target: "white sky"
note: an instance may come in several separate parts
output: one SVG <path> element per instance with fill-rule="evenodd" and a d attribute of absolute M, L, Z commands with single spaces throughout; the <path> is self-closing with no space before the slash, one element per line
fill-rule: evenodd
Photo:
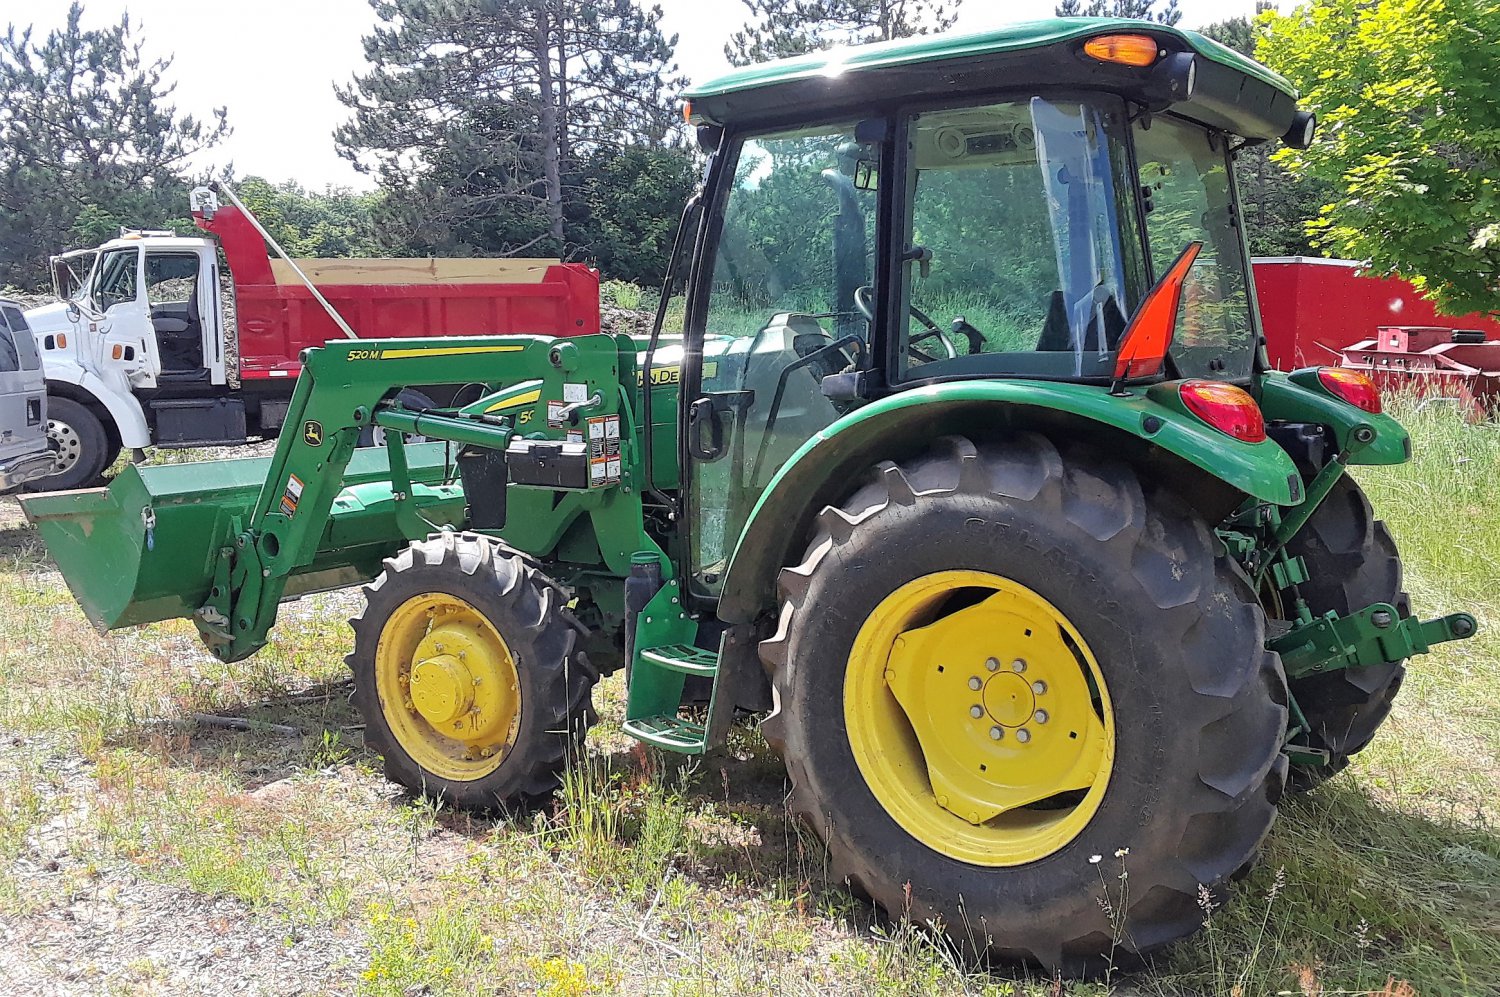
<path fill-rule="evenodd" d="M 232 161 L 239 175 L 258 174 L 275 181 L 294 179 L 314 189 L 333 184 L 367 188 L 372 184 L 336 155 L 330 133 L 348 115 L 333 93 L 334 82 L 347 82 L 365 67 L 361 39 L 375 21 L 367 0 L 264 0 L 244 5 L 205 3 L 200 0 L 85 0 L 85 26 L 114 22 L 128 8 L 150 57 L 172 56 L 171 78 L 178 84 L 175 100 L 181 110 L 203 115 L 216 106 L 226 106 L 235 134 L 206 158 L 217 167 Z M 677 62 L 694 81 L 709 78 L 727 68 L 721 51 L 726 38 L 743 23 L 745 10 L 740 0 L 661 0 L 664 30 L 678 34 Z M 1052 14 L 1054 0 L 965 0 L 957 27 L 961 30 Z M 70 0 L 0 0 L 0 23 L 34 24 L 38 37 L 64 23 Z M 1180 0 L 1186 28 L 1252 12 L 1255 0 Z"/>

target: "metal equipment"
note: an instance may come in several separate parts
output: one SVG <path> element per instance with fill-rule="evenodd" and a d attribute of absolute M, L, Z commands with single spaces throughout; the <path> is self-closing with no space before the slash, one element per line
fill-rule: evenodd
<path fill-rule="evenodd" d="M 368 741 L 400 784 L 471 807 L 513 806 L 547 796 L 593 718 L 589 691 L 603 673 L 628 669 L 626 732 L 661 749 L 697 754 L 722 742 L 737 713 L 754 715 L 788 767 L 791 806 L 825 842 L 832 873 L 892 912 L 935 925 L 971 954 L 1030 959 L 1058 972 L 1090 972 L 1122 948 L 1145 953 L 1200 928 L 1202 890 L 1217 899 L 1256 856 L 1289 778 L 1302 788 L 1333 775 L 1376 733 L 1411 655 L 1475 632 L 1473 616 L 1412 617 L 1394 545 L 1346 469 L 1409 460 L 1410 440 L 1365 376 L 1336 368 L 1268 370 L 1236 203 L 1233 152 L 1249 141 L 1308 142 L 1314 126 L 1284 79 L 1197 34 L 1146 22 L 1069 18 L 825 53 L 741 70 L 692 92 L 689 118 L 710 161 L 703 190 L 685 210 L 653 336 L 334 340 L 308 354 L 270 461 L 137 469 L 108 490 L 31 497 L 24 504 L 90 619 L 106 627 L 188 615 L 218 657 L 235 661 L 263 647 L 282 599 L 327 585 L 367 581 L 348 659 Z M 1123 931 L 1100 909 L 1094 857 L 1131 849 Z M 450 405 L 411 405 L 404 387 L 466 382 L 483 386 Z M 386 450 L 355 450 L 369 426 L 386 432 Z"/>
<path fill-rule="evenodd" d="M 1486 341 L 1484 331 L 1438 327 L 1380 326 L 1374 338 L 1359 341 L 1341 351 L 1340 362 L 1343 368 L 1364 372 L 1384 388 L 1408 388 L 1427 398 L 1454 398 L 1472 422 L 1492 417 L 1500 400 L 1500 341 Z"/>

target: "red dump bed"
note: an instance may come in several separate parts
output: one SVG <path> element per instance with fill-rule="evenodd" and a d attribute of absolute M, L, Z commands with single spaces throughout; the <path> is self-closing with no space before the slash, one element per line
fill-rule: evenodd
<path fill-rule="evenodd" d="M 1432 304 L 1405 280 L 1363 275 L 1354 261 L 1301 257 L 1254 259 L 1253 272 L 1271 364 L 1281 371 L 1300 367 L 1339 364 L 1341 351 L 1359 341 L 1374 339 L 1381 326 L 1419 326 L 1482 330 L 1487 339 L 1500 340 L 1500 323 L 1476 313 L 1458 318 L 1437 315 Z"/>
<path fill-rule="evenodd" d="M 564 264 L 554 260 L 490 259 L 301 260 L 297 263 L 361 339 L 459 335 L 529 334 L 562 337 L 600 332 L 599 272 L 580 264 Z M 302 368 L 297 358 L 303 349 L 346 337 L 286 262 L 270 260 L 262 237 L 236 207 L 222 206 L 210 218 L 194 215 L 200 228 L 218 237 L 233 277 L 240 379 L 296 378 Z"/>

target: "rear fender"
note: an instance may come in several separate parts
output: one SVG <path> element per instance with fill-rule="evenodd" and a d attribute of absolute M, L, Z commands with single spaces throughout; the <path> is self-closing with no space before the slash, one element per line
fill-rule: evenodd
<path fill-rule="evenodd" d="M 1322 425 L 1329 430 L 1335 450 L 1351 452 L 1348 463 L 1359 465 L 1395 465 L 1410 460 L 1412 453 L 1410 435 L 1396 420 L 1388 415 L 1366 412 L 1330 393 L 1318 378 L 1318 368 L 1305 368 L 1292 373 L 1268 372 L 1261 382 L 1261 408 L 1267 421 L 1281 421 Z M 1369 444 L 1359 444 L 1351 440 L 1351 434 L 1359 427 L 1367 427 L 1375 433 Z"/>
<path fill-rule="evenodd" d="M 776 573 L 794 557 L 794 546 L 803 542 L 818 511 L 847 495 L 865 470 L 884 460 L 904 457 L 926 448 L 935 437 L 956 433 L 987 440 L 1016 429 L 1037 429 L 1071 438 L 1092 437 L 1133 462 L 1152 465 L 1153 477 L 1175 476 L 1223 493 L 1213 503 L 1225 515 L 1246 496 L 1287 507 L 1303 500 L 1301 481 L 1289 455 L 1270 440 L 1252 444 L 1236 440 L 1192 416 L 1153 401 L 1142 391 L 1116 397 L 1100 387 L 1076 384 L 1011 380 L 936 385 L 889 396 L 851 412 L 805 443 L 775 475 L 751 513 L 729 565 L 717 615 L 729 623 L 748 623 L 773 606 Z"/>

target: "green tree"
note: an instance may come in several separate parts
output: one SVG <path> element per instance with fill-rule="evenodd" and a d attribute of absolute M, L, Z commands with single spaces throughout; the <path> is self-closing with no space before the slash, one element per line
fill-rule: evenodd
<path fill-rule="evenodd" d="M 171 61 L 147 59 L 127 14 L 111 27 L 82 29 L 83 6 L 73 2 L 64 25 L 37 42 L 33 29 L 8 26 L 0 40 L 0 285 L 38 286 L 46 281 L 46 256 L 78 244 L 89 245 L 118 234 L 119 227 L 192 227 L 187 217 L 187 182 L 182 175 L 191 157 L 221 140 L 229 131 L 221 108 L 206 123 L 181 113 L 169 102 L 173 88 L 163 81 Z"/>
<path fill-rule="evenodd" d="M 839 46 L 903 38 L 948 29 L 954 23 L 963 0 L 741 0 L 749 10 L 749 19 L 725 46 L 725 55 L 733 65 L 746 65 Z"/>
<path fill-rule="evenodd" d="M 664 280 L 667 260 L 683 207 L 698 183 L 697 164 L 685 148 L 636 145 L 620 148 L 601 146 L 577 163 L 568 184 L 575 193 L 570 229 L 578 245 L 577 254 L 612 278 L 648 286 L 660 286 Z"/>
<path fill-rule="evenodd" d="M 1494 82 L 1500 74 L 1500 3 L 1495 0 L 1314 0 L 1288 14 L 1266 12 L 1259 21 L 1265 32 L 1257 54 L 1301 88 L 1304 102 L 1320 115 L 1319 138 L 1308 151 L 1283 150 L 1276 160 L 1332 184 L 1335 196 L 1309 227 L 1317 243 L 1342 256 L 1370 261 L 1376 271 L 1406 275 L 1447 313 L 1500 312 L 1500 102 L 1495 99 Z"/>
<path fill-rule="evenodd" d="M 321 192 L 310 191 L 294 181 L 275 184 L 254 175 L 235 182 L 236 193 L 261 223 L 292 256 L 318 258 L 377 256 L 379 252 L 373 233 L 373 211 L 380 197 L 372 193 L 357 193 L 347 188 L 330 186 Z"/>
<path fill-rule="evenodd" d="M 1271 157 L 1278 146 L 1269 142 L 1247 146 L 1236 155 L 1236 171 L 1251 252 L 1258 256 L 1299 256 L 1316 254 L 1305 224 L 1317 215 L 1321 206 L 1332 198 L 1333 188 L 1326 181 L 1291 170 Z M 1198 30 L 1206 36 L 1249 57 L 1255 57 L 1261 31 L 1250 17 L 1241 16 L 1206 25 Z M 1267 0 L 1256 0 L 1257 15 L 1272 6 Z"/>
<path fill-rule="evenodd" d="M 338 94 L 354 117 L 334 134 L 341 154 L 377 177 L 389 196 L 376 220 L 381 239 L 442 252 L 521 253 L 531 251 L 566 251 L 569 192 L 563 180 L 578 159 L 601 147 L 663 143 L 675 133 L 671 95 L 683 85 L 671 60 L 675 39 L 661 34 L 659 7 L 640 7 L 627 0 L 370 0 L 380 24 L 363 40 L 371 69 Z"/>
<path fill-rule="evenodd" d="M 1056 15 L 1062 17 L 1112 17 L 1150 20 L 1169 25 L 1176 25 L 1182 17 L 1178 0 L 1166 0 L 1163 6 L 1159 0 L 1060 0 L 1055 9 Z"/>

